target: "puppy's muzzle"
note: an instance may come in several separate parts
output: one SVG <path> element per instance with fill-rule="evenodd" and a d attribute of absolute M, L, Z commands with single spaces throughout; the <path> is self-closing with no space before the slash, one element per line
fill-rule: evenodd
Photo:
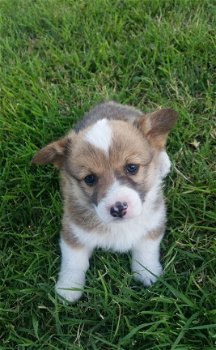
<path fill-rule="evenodd" d="M 116 217 L 123 218 L 123 216 L 125 216 L 127 211 L 128 205 L 126 202 L 116 202 L 115 205 L 110 208 L 110 212 L 111 216 Z"/>

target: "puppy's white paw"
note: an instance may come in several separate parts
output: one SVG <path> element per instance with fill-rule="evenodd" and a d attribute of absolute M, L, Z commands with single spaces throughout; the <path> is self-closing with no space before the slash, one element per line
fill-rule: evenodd
<path fill-rule="evenodd" d="M 161 265 L 159 264 L 157 265 L 146 268 L 148 269 L 143 268 L 141 271 L 140 266 L 134 273 L 134 278 L 144 284 L 144 286 L 150 286 L 156 282 L 159 276 L 163 274 L 163 270 Z"/>
<path fill-rule="evenodd" d="M 78 290 L 78 289 L 82 289 L 83 285 L 79 285 L 71 283 L 72 284 L 66 283 L 61 283 L 63 282 L 59 280 L 56 284 L 55 286 L 55 290 L 58 295 L 62 298 L 70 302 L 74 302 L 78 301 L 81 297 L 83 293 L 82 290 Z"/>

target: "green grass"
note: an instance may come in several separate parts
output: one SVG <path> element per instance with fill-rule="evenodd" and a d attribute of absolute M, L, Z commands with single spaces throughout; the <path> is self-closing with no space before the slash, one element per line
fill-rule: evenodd
<path fill-rule="evenodd" d="M 1 26 L 1 104 L 0 127 L 1 240 L 0 327 L 0 349 L 47 349 L 130 350 L 134 349 L 177 350 L 216 350 L 216 281 L 215 204 L 216 200 L 215 153 L 215 52 L 215 15 L 216 5 L 214 0 L 127 0 L 79 0 L 0 0 Z M 45 144 L 61 136 L 92 106 L 105 99 L 112 99 L 139 107 L 144 111 L 151 111 L 159 107 L 172 107 L 179 112 L 179 121 L 169 140 L 168 149 L 173 162 L 173 170 L 166 182 L 166 191 L 169 219 L 167 233 L 162 245 L 162 261 L 166 274 L 151 289 L 145 289 L 133 281 L 130 271 L 128 256 L 99 251 L 94 254 L 88 274 L 85 296 L 76 305 L 61 305 L 55 295 L 54 286 L 60 262 L 58 241 L 62 209 L 58 181 L 58 173 L 51 167 L 38 168 L 30 164 L 33 154 Z"/>

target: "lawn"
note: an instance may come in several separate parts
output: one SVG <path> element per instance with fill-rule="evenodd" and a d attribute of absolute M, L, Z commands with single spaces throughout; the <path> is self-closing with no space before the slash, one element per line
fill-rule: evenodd
<path fill-rule="evenodd" d="M 216 349 L 216 232 L 215 228 L 216 214 L 215 140 L 216 136 L 215 101 L 215 27 L 216 4 L 214 0 L 85 0 L 0 0 L 1 89 L 0 137 L 1 231 L 0 336 L 0 350 L 23 349 L 143 350 L 211 350 Z M 32 157 L 37 150 L 47 143 L 62 136 L 91 107 L 99 102 L 108 99 L 137 106 L 145 112 L 168 106 L 179 112 L 178 124 L 169 137 L 168 150 L 173 164 L 172 171 L 165 183 L 168 211 L 168 227 L 162 246 L 162 262 L 166 273 L 153 287 L 146 289 L 133 281 L 130 269 L 130 256 L 98 251 L 92 257 L 84 297 L 75 305 L 60 303 L 54 292 L 54 286 L 59 268 L 60 258 L 58 243 L 62 210 L 57 171 L 50 166 L 38 167 L 31 164 Z"/>

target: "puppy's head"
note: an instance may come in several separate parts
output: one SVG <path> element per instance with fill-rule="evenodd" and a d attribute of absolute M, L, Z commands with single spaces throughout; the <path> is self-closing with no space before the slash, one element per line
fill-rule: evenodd
<path fill-rule="evenodd" d="M 72 131 L 66 137 L 48 145 L 38 152 L 33 159 L 33 163 L 42 164 L 52 163 L 62 170 L 64 182 L 63 191 L 64 195 L 67 199 L 67 203 L 71 202 L 87 211 L 91 209 L 101 222 L 106 223 L 133 218 L 141 214 L 143 203 L 148 192 L 169 172 L 170 162 L 165 150 L 166 139 L 170 130 L 175 124 L 177 117 L 177 113 L 169 109 L 164 109 L 141 117 L 132 124 L 127 121 L 102 119 L 77 133 Z"/>

